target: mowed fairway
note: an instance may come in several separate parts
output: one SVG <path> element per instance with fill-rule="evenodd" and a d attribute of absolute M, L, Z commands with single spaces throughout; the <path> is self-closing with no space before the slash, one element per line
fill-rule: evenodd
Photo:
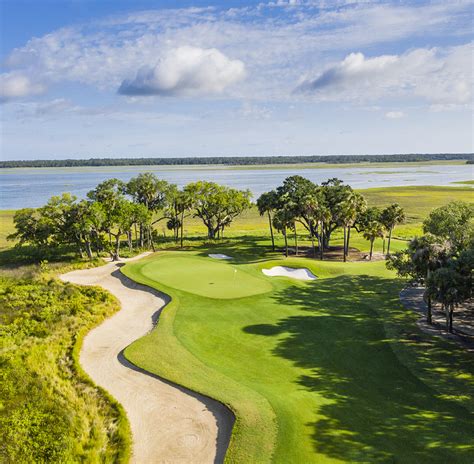
<path fill-rule="evenodd" d="M 337 462 L 474 463 L 474 362 L 471 356 L 457 349 L 448 341 L 427 336 L 417 330 L 415 323 L 417 317 L 400 307 L 398 295 L 401 285 L 385 267 L 384 262 L 364 263 L 315 262 L 304 258 L 246 263 L 238 260 L 239 248 L 224 250 L 238 259 L 231 262 L 216 261 L 198 252 L 162 252 L 142 261 L 124 266 L 121 270 L 134 280 L 151 286 L 171 296 L 171 302 L 163 311 L 156 329 L 126 349 L 125 356 L 140 367 L 224 402 L 235 412 L 236 422 L 226 461 L 235 463 L 310 463 Z M 319 279 L 310 283 L 264 276 L 260 269 L 275 265 L 309 268 Z"/>

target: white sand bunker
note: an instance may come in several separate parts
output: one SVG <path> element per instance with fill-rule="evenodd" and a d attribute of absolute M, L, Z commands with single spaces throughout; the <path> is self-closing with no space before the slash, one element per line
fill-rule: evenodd
<path fill-rule="evenodd" d="M 233 258 L 229 256 L 224 254 L 209 254 L 208 256 L 215 259 L 219 259 L 228 260 Z"/>
<path fill-rule="evenodd" d="M 317 278 L 309 269 L 305 268 L 293 268 L 282 266 L 276 266 L 269 269 L 262 269 L 263 273 L 268 276 L 281 276 L 288 277 L 300 280 L 316 280 Z"/>

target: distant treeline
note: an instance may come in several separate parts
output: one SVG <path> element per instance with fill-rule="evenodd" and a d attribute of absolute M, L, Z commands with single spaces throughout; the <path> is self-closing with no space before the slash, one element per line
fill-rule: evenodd
<path fill-rule="evenodd" d="M 163 158 L 101 158 L 79 159 L 48 160 L 0 161 L 0 168 L 33 167 L 46 167 L 121 166 L 193 165 L 227 165 L 231 166 L 244 165 L 253 165 L 272 164 L 270 165 L 309 163 L 330 163 L 341 164 L 371 162 L 408 162 L 454 160 L 465 160 L 472 163 L 474 159 L 474 153 L 441 153 L 437 154 L 403 154 L 381 155 L 325 155 L 303 156 L 254 156 L 246 157 L 242 156 L 230 157 L 205 157 Z"/>

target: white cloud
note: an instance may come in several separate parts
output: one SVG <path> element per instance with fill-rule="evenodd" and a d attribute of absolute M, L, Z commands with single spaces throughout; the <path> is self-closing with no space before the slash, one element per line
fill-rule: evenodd
<path fill-rule="evenodd" d="M 45 91 L 45 87 L 41 84 L 32 82 L 32 81 L 29 77 L 22 74 L 16 73 L 6 73 L 0 74 L 0 102 L 5 102 L 10 100 L 39 94 Z"/>
<path fill-rule="evenodd" d="M 456 41 L 470 33 L 469 2 L 459 1 L 452 3 L 433 0 L 428 2 L 367 3 L 355 1 L 321 1 L 315 2 L 301 2 L 288 8 L 274 8 L 268 4 L 242 8 L 197 8 L 150 10 L 109 17 L 93 23 L 56 30 L 42 37 L 34 38 L 11 53 L 7 60 L 7 65 L 26 75 L 41 78 L 42 82 L 77 82 L 113 92 L 127 79 L 133 78 L 129 71 L 137 72 L 145 65 L 152 69 L 159 60 L 165 60 L 170 51 L 190 44 L 199 49 L 216 49 L 226 56 L 244 62 L 249 79 L 227 90 L 228 96 L 249 99 L 282 99 L 287 98 L 298 79 L 310 68 L 321 70 L 330 62 L 354 50 L 374 49 L 384 44 L 415 38 L 435 43 L 436 37 L 456 37 Z M 154 79 L 144 68 L 144 77 Z"/>
<path fill-rule="evenodd" d="M 119 89 L 119 94 L 134 96 L 154 95 L 169 96 L 190 95 L 211 94 L 220 93 L 228 86 L 244 78 L 245 74 L 245 67 L 243 62 L 239 60 L 232 60 L 215 48 L 207 49 L 187 46 L 183 46 L 178 48 L 169 50 L 159 61 L 156 66 L 142 66 L 137 72 L 135 78 L 124 80 Z"/>
<path fill-rule="evenodd" d="M 404 112 L 400 111 L 390 111 L 386 113 L 385 116 L 388 119 L 399 119 L 404 117 L 405 116 Z"/>
<path fill-rule="evenodd" d="M 314 95 L 316 99 L 331 101 L 361 101 L 409 97 L 421 98 L 433 104 L 456 104 L 461 105 L 469 103 L 471 99 L 472 74 L 471 70 L 472 62 L 472 44 L 468 44 L 444 49 L 415 49 L 400 55 L 385 55 L 368 58 L 361 53 L 351 53 L 340 62 L 329 67 L 314 78 L 304 78 L 296 90 L 307 95 Z"/>

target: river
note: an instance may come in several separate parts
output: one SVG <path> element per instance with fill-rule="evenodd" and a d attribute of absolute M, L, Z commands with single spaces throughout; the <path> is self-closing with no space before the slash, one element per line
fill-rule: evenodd
<path fill-rule="evenodd" d="M 241 168 L 222 166 L 130 166 L 108 167 L 56 168 L 28 168 L 0 169 L 0 209 L 13 209 L 41 206 L 53 195 L 69 192 L 83 199 L 88 192 L 103 180 L 114 177 L 126 181 L 142 172 L 153 172 L 160 178 L 175 183 L 180 187 L 194 181 L 201 180 L 213 181 L 239 189 L 250 189 L 255 198 L 262 193 L 278 186 L 288 176 L 298 174 L 306 177 L 316 183 L 320 183 L 332 177 L 337 177 L 355 188 L 385 187 L 415 185 L 448 185 L 453 182 L 473 179 L 473 166 L 452 164 L 399 166 L 390 165 L 386 167 L 373 167 L 365 165 L 358 167 L 351 166 L 329 167 L 285 166 L 268 168 L 256 167 L 245 167 Z"/>

